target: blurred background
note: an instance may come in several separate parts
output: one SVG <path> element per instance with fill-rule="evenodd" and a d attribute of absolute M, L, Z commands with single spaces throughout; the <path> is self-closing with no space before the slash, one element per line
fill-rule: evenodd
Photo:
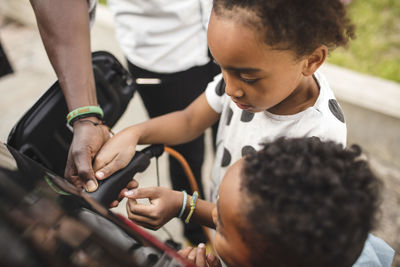
<path fill-rule="evenodd" d="M 363 147 L 376 173 L 384 182 L 383 199 L 378 228 L 373 232 L 383 239 L 397 251 L 394 266 L 400 267 L 400 87 L 400 0 L 347 0 L 351 18 L 356 25 L 357 39 L 351 42 L 347 49 L 337 49 L 329 56 L 328 61 L 322 68 L 344 111 L 348 129 L 348 144 L 358 144 Z M 15 123 L 50 86 L 57 79 L 49 62 L 40 38 L 31 6 L 27 0 L 0 0 L 0 42 L 2 46 L 0 57 L 0 72 L 6 74 L 0 78 L 0 142 L 6 142 L 8 134 Z M 124 64 L 126 63 L 114 36 L 113 20 L 104 0 L 100 1 L 91 37 L 92 51 L 105 50 L 111 52 Z M 114 128 L 116 132 L 130 125 L 149 119 L 139 96 L 135 94 L 126 112 Z M 181 224 L 175 219 L 166 225 L 166 230 L 150 231 L 163 241 L 171 235 L 178 242 L 183 242 Z M 213 161 L 210 132 L 207 132 L 206 160 L 203 167 L 203 181 L 207 189 L 211 165 Z M 156 171 L 154 163 L 147 170 L 136 177 L 141 186 L 156 186 Z M 161 185 L 170 187 L 165 154 L 159 161 Z M 125 202 L 113 211 L 125 214 Z"/>
<path fill-rule="evenodd" d="M 349 2 L 348 11 L 352 20 L 356 26 L 356 40 L 352 41 L 350 45 L 347 49 L 340 48 L 333 52 L 328 61 L 333 64 L 345 67 L 360 72 L 376 76 L 393 81 L 400 82 L 400 2 L 396 0 L 369 0 L 365 1 L 355 0 L 346 0 Z"/>

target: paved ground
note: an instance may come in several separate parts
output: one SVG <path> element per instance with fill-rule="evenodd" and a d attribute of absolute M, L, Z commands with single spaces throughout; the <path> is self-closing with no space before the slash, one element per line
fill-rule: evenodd
<path fill-rule="evenodd" d="M 0 79 L 0 141 L 5 142 L 9 132 L 14 124 L 35 101 L 55 80 L 55 75 L 48 60 L 36 29 L 23 26 L 5 21 L 0 17 L 0 38 L 13 65 L 15 73 L 4 77 Z M 400 178 L 398 172 L 392 170 L 385 167 L 374 159 L 372 163 L 379 176 L 383 178 L 385 187 L 383 197 L 382 213 L 379 215 L 380 225 L 375 233 L 386 241 L 399 252 L 400 250 Z M 113 130 L 117 131 L 127 126 L 148 119 L 139 96 L 135 96 L 124 115 Z M 109 36 L 103 34 L 102 30 L 95 27 L 92 33 L 92 44 L 93 50 L 112 50 L 119 59 L 123 60 L 122 55 L 118 49 L 115 41 L 111 40 Z M 152 186 L 156 184 L 155 165 L 153 163 L 146 172 L 136 177 L 142 186 Z M 177 241 L 182 242 L 181 229 L 180 223 L 175 219 L 165 226 L 174 236 Z M 167 174 L 166 157 L 162 156 L 160 160 L 161 185 L 169 187 L 169 178 Z M 206 161 L 204 165 L 204 173 L 207 177 L 213 159 L 210 150 L 209 133 L 207 140 L 208 143 Z M 160 230 L 154 233 L 162 240 L 167 239 L 166 231 Z M 125 214 L 124 202 L 115 211 Z M 400 259 L 398 255 L 394 266 L 400 267 Z M 207 187 L 207 178 L 203 178 Z"/>

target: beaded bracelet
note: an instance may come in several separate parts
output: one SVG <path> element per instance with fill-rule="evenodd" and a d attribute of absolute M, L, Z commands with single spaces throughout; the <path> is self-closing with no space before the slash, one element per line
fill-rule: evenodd
<path fill-rule="evenodd" d="M 187 200 L 187 192 L 184 190 L 182 191 L 184 195 L 183 200 L 182 207 L 179 213 L 178 218 L 181 218 L 184 212 L 186 206 Z"/>
<path fill-rule="evenodd" d="M 68 114 L 66 118 L 67 119 L 67 123 L 72 126 L 74 121 L 75 121 L 80 118 L 84 118 L 86 117 L 93 116 L 98 117 L 101 121 L 103 118 L 104 114 L 102 109 L 98 106 L 85 106 L 73 110 L 70 112 Z"/>
<path fill-rule="evenodd" d="M 193 195 L 190 202 L 190 211 L 186 219 L 185 218 L 185 223 L 188 224 L 190 220 L 191 216 L 192 216 L 195 209 L 196 204 L 198 197 L 198 193 L 196 190 L 193 194 Z"/>

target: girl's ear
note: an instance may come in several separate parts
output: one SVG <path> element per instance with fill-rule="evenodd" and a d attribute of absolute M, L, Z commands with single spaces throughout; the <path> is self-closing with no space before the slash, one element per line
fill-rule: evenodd
<path fill-rule="evenodd" d="M 328 49 L 325 45 L 321 45 L 313 51 L 310 55 L 306 57 L 306 62 L 304 66 L 302 71 L 303 75 L 308 76 L 313 75 L 316 70 L 320 67 L 325 60 L 328 54 Z"/>

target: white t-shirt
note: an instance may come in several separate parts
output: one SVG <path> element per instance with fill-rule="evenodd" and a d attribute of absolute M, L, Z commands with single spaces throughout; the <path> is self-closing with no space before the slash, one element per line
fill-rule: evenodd
<path fill-rule="evenodd" d="M 215 77 L 214 81 L 209 84 L 206 90 L 206 97 L 209 104 L 216 112 L 221 114 L 216 143 L 217 149 L 212 175 L 209 198 L 210 201 L 216 202 L 219 186 L 228 167 L 245 155 L 251 151 L 256 151 L 261 148 L 260 143 L 271 141 L 283 136 L 290 137 L 307 137 L 316 136 L 323 140 L 331 140 L 346 145 L 346 139 L 347 131 L 343 114 L 337 101 L 324 76 L 317 71 L 314 76 L 320 87 L 320 93 L 314 105 L 299 113 L 292 115 L 276 115 L 267 111 L 255 113 L 252 113 L 239 109 L 229 96 L 225 94 L 225 85 L 222 79 L 222 74 Z"/>
<path fill-rule="evenodd" d="M 123 52 L 130 62 L 144 69 L 155 72 L 164 73 L 170 73 L 187 70 L 192 67 L 205 65 L 209 61 L 207 41 L 207 27 L 212 5 L 212 0 L 107 0 L 108 4 L 114 15 L 116 34 L 117 39 L 121 47 Z"/>

